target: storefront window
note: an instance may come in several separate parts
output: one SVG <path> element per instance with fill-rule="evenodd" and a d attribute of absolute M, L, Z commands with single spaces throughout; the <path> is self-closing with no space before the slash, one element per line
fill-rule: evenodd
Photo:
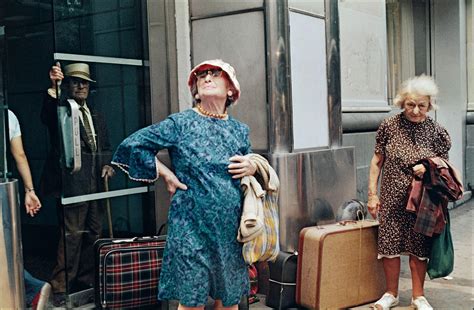
<path fill-rule="evenodd" d="M 0 26 L 0 151 L 3 155 L 0 164 L 2 176 L 6 171 L 5 128 L 6 105 L 17 115 L 21 127 L 23 144 L 29 161 L 34 185 L 42 204 L 41 211 L 33 218 L 26 215 L 22 208 L 22 232 L 25 267 L 35 278 L 51 281 L 55 291 L 64 293 L 66 302 L 73 307 L 89 302 L 93 291 L 93 242 L 99 237 L 124 237 L 156 234 L 155 209 L 153 187 L 148 184 L 132 181 L 117 168 L 106 189 L 101 173 L 102 166 L 110 163 L 111 155 L 122 140 L 133 132 L 151 123 L 147 50 L 145 0 L 30 0 L 26 1 L 0 1 Z M 83 118 L 75 124 L 81 124 L 81 146 L 83 183 L 74 183 L 79 171 L 72 173 L 60 159 L 60 142 L 58 124 L 54 121 L 48 125 L 44 119 L 44 103 L 49 99 L 52 103 L 49 115 L 55 117 L 69 95 L 67 86 L 85 84 L 71 78 L 62 81 L 63 92 L 58 101 L 47 92 L 52 86 L 48 72 L 58 61 L 64 73 L 68 64 L 83 63 L 88 65 L 91 80 L 87 102 L 96 136 L 95 149 L 84 138 L 85 126 Z M 106 128 L 109 145 L 105 154 L 96 137 L 104 133 Z M 76 216 L 88 217 L 86 221 L 77 221 L 75 227 L 65 223 Z M 87 160 L 95 162 L 97 169 L 87 168 Z M 19 179 L 18 171 L 11 165 L 12 177 Z M 159 42 L 158 47 L 166 50 L 166 42 Z M 70 272 L 79 266 L 81 270 L 76 275 Z M 157 72 L 166 72 L 166 68 L 158 67 Z M 101 115 L 101 121 L 96 118 L 95 112 Z M 96 169 L 100 172 L 92 175 Z"/>
<path fill-rule="evenodd" d="M 140 1 L 136 0 L 102 0 L 98 1 L 78 0 L 54 0 L 54 13 L 56 40 L 56 52 L 62 53 L 126 58 L 141 59 L 143 55 L 143 51 L 142 44 L 143 40 L 142 33 L 141 8 Z"/>
<path fill-rule="evenodd" d="M 388 58 L 388 93 L 390 103 L 393 99 L 397 90 L 402 82 L 412 76 L 423 74 L 430 74 L 430 54 L 429 9 L 429 1 L 425 0 L 386 0 L 387 24 Z"/>

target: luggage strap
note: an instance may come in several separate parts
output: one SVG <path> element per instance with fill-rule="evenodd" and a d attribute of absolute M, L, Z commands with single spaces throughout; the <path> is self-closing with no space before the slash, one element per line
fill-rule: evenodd
<path fill-rule="evenodd" d="M 359 210 L 357 212 L 357 216 L 361 215 L 362 219 L 357 221 L 351 220 L 342 221 L 337 224 L 343 226 L 347 224 L 360 224 L 359 229 L 359 241 L 358 256 L 359 260 L 357 276 L 359 280 L 360 280 L 362 272 L 362 258 L 361 260 L 362 254 L 362 230 L 364 227 L 364 221 L 374 221 L 372 220 L 365 220 L 363 213 Z M 360 299 L 360 295 L 361 285 L 358 285 L 357 294 L 358 301 Z"/>
<path fill-rule="evenodd" d="M 289 286 L 296 286 L 296 283 L 286 282 L 281 282 L 271 279 L 269 279 L 269 282 L 272 282 L 280 285 Z"/>

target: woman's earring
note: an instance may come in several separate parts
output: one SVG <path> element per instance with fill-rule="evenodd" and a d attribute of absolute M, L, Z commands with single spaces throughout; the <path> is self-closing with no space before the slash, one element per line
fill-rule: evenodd
<path fill-rule="evenodd" d="M 231 97 L 232 97 L 233 93 L 230 89 L 227 93 L 228 96 Z"/>
<path fill-rule="evenodd" d="M 200 98 L 199 94 L 195 94 L 194 98 L 197 100 L 201 99 Z"/>

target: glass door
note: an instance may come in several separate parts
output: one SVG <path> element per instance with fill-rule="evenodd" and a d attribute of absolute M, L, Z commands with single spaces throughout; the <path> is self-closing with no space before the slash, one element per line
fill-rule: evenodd
<path fill-rule="evenodd" d="M 65 154 L 68 146 L 62 142 L 69 133 L 60 128 L 59 135 L 49 133 L 62 141 L 51 140 L 52 164 L 60 167 L 55 171 L 54 166 L 47 170 L 60 172 L 52 180 L 60 180 L 60 199 L 56 202 L 60 214 L 61 237 L 58 243 L 58 254 L 51 281 L 54 290 L 67 293 L 73 306 L 84 303 L 94 287 L 94 260 L 93 243 L 100 237 L 130 237 L 154 233 L 154 201 L 148 184 L 131 181 L 111 164 L 112 154 L 117 145 L 128 135 L 151 122 L 144 94 L 149 91 L 145 88 L 144 77 L 146 73 L 143 34 L 142 1 L 55 1 L 53 3 L 54 44 L 54 59 L 60 66 L 65 77 L 58 89 L 62 91 L 58 99 L 49 98 L 44 102 L 63 107 L 68 111 L 73 109 L 72 104 L 76 104 L 78 119 L 72 134 L 79 132 L 78 155 L 80 154 L 80 168 L 73 169 L 67 165 Z M 52 121 L 47 127 L 57 126 L 57 118 L 43 118 Z M 53 196 L 56 188 L 54 183 L 49 185 Z M 57 111 L 51 110 L 52 115 Z"/>
<path fill-rule="evenodd" d="M 103 177 L 111 168 L 110 160 L 117 145 L 131 133 L 151 123 L 148 77 L 148 60 L 146 8 L 145 1 L 135 0 L 36 0 L 32 1 L 5 1 L 6 16 L 0 17 L 5 23 L 6 49 L 9 55 L 7 73 L 9 106 L 18 117 L 22 130 L 23 143 L 30 163 L 35 188 L 42 203 L 41 211 L 33 218 L 22 214 L 25 265 L 33 276 L 52 283 L 57 305 L 74 307 L 92 302 L 94 282 L 94 260 L 93 244 L 98 237 L 130 237 L 156 234 L 154 187 L 144 183 L 130 181 L 126 175 L 115 167 L 109 178 Z M 50 80 L 49 71 L 58 63 L 65 77 L 58 86 Z M 164 9 L 164 1 L 160 0 L 155 9 Z M 163 74 L 163 84 L 167 85 L 167 74 Z M 166 43 L 160 47 L 166 55 Z M 70 160 L 75 157 L 76 169 Z M 14 169 L 13 174 L 18 179 L 18 172 Z M 162 72 L 168 72 L 164 65 Z"/>

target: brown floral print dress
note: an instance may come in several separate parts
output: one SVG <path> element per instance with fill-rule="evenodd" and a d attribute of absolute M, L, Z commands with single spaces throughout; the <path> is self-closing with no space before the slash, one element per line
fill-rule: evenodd
<path fill-rule="evenodd" d="M 378 251 L 379 257 L 394 257 L 404 254 L 411 254 L 423 260 L 429 256 L 431 245 L 431 238 L 412 231 L 416 220 L 416 214 L 405 211 L 408 194 L 408 188 L 412 180 L 412 167 L 420 160 L 425 158 L 438 157 L 448 159 L 448 152 L 451 146 L 451 141 L 448 133 L 445 128 L 440 125 L 428 116 L 423 122 L 416 123 L 408 120 L 402 112 L 386 119 L 381 123 L 376 135 L 375 153 L 383 155 L 384 159 L 382 171 L 380 200 L 379 221 L 380 221 L 378 243 Z"/>

